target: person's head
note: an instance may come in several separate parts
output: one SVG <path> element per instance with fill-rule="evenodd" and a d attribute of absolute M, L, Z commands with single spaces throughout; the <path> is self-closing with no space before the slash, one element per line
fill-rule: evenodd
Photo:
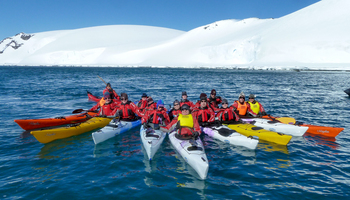
<path fill-rule="evenodd" d="M 110 90 L 112 88 L 110 83 L 107 83 L 106 88 Z"/>
<path fill-rule="evenodd" d="M 223 108 L 227 108 L 228 107 L 228 103 L 227 99 L 223 99 L 222 102 L 222 106 Z"/>
<path fill-rule="evenodd" d="M 242 91 L 239 96 L 239 102 L 243 103 L 245 100 L 245 95 Z"/>
<path fill-rule="evenodd" d="M 181 109 L 180 108 L 180 102 L 177 100 L 176 99 L 173 103 L 174 108 L 177 110 Z"/>
<path fill-rule="evenodd" d="M 141 98 L 143 99 L 141 100 L 147 100 L 148 97 L 146 93 L 143 93 Z"/>
<path fill-rule="evenodd" d="M 200 105 L 202 108 L 206 106 L 207 106 L 207 95 L 205 93 L 201 93 L 200 96 Z"/>
<path fill-rule="evenodd" d="M 148 97 L 147 101 L 149 105 L 150 104 L 154 102 L 152 97 Z"/>
<path fill-rule="evenodd" d="M 210 95 L 213 99 L 216 95 L 216 90 L 214 89 L 212 89 Z"/>
<path fill-rule="evenodd" d="M 120 100 L 123 102 L 121 103 L 126 103 L 128 100 L 128 95 L 125 93 L 121 93 Z"/>
<path fill-rule="evenodd" d="M 111 96 L 109 92 L 105 92 L 104 96 L 104 100 L 106 100 L 106 102 L 110 102 L 111 100 Z"/>
<path fill-rule="evenodd" d="M 183 104 L 181 107 L 181 111 L 182 115 L 186 115 L 190 114 L 190 106 L 186 104 Z"/>
<path fill-rule="evenodd" d="M 184 91 L 182 93 L 182 99 L 186 100 L 187 98 L 187 93 L 188 92 Z"/>
<path fill-rule="evenodd" d="M 164 109 L 164 104 L 163 100 L 160 99 L 157 103 L 158 110 L 160 110 Z"/>
<path fill-rule="evenodd" d="M 255 95 L 254 94 L 250 94 L 249 96 L 249 100 L 250 102 L 254 102 L 255 100 Z"/>

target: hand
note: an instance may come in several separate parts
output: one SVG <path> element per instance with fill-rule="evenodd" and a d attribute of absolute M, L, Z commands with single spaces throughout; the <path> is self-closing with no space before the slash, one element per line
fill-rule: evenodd
<path fill-rule="evenodd" d="M 268 114 L 264 111 L 265 112 L 262 112 L 260 113 L 264 116 Z"/>
<path fill-rule="evenodd" d="M 144 123 L 142 125 L 144 129 L 147 129 L 147 125 L 148 124 Z"/>
<path fill-rule="evenodd" d="M 194 138 L 198 138 L 199 137 L 199 133 L 197 132 L 195 132 L 192 134 Z"/>

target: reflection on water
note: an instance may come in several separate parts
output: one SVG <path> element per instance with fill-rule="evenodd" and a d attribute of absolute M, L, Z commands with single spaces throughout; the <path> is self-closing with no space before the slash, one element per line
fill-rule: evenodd
<path fill-rule="evenodd" d="M 260 150 L 268 152 L 281 152 L 288 155 L 289 153 L 287 145 L 281 145 L 273 143 L 270 143 L 265 141 L 263 142 L 259 142 L 258 147 L 257 145 L 257 150 Z"/>
<path fill-rule="evenodd" d="M 336 141 L 336 138 L 328 137 L 324 137 L 320 135 L 314 135 L 309 133 L 305 133 L 304 138 L 309 142 L 314 145 L 322 145 L 327 146 L 335 150 L 339 149 L 339 145 L 340 146 Z"/>

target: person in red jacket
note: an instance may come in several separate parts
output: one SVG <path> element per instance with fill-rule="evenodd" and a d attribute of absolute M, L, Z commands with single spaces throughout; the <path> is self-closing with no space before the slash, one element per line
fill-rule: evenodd
<path fill-rule="evenodd" d="M 143 113 L 145 113 L 150 110 L 153 110 L 157 108 L 157 103 L 153 101 L 153 98 L 152 97 L 148 97 L 147 101 L 148 103 L 148 105 L 143 109 Z"/>
<path fill-rule="evenodd" d="M 181 108 L 181 113 L 176 117 L 165 127 L 161 127 L 161 130 L 165 132 L 170 132 L 176 129 L 176 134 L 175 136 L 179 139 L 187 140 L 188 139 L 197 138 L 200 134 L 201 130 L 197 120 L 196 121 L 196 117 L 191 113 L 190 105 L 184 104 Z"/>
<path fill-rule="evenodd" d="M 173 108 L 170 110 L 168 114 L 170 119 L 171 120 L 178 116 L 179 113 L 180 115 L 181 111 L 180 102 L 177 100 L 175 100 L 173 104 Z"/>
<path fill-rule="evenodd" d="M 195 106 L 193 102 L 188 100 L 187 97 L 188 99 L 187 93 L 188 92 L 184 91 L 182 93 L 182 98 L 180 102 L 180 107 L 181 107 L 185 104 L 189 105 L 191 109 L 192 111 L 194 107 Z"/>
<path fill-rule="evenodd" d="M 107 91 L 104 95 L 103 102 L 102 100 L 95 105 L 95 106 L 88 110 L 90 111 L 94 111 L 99 110 L 99 115 L 102 116 L 113 116 L 115 113 L 119 105 L 119 104 L 113 101 L 112 100 L 110 97 L 110 93 L 108 92 Z"/>
<path fill-rule="evenodd" d="M 116 90 L 113 90 L 110 83 L 107 83 L 106 87 L 103 91 L 103 97 L 107 91 L 111 96 L 112 101 L 113 100 L 115 99 L 120 100 L 120 98 L 116 92 L 114 91 Z"/>
<path fill-rule="evenodd" d="M 157 106 L 158 108 L 154 110 L 150 110 L 146 112 L 144 116 L 142 118 L 141 122 L 145 128 L 150 124 L 159 124 L 165 126 L 170 123 L 170 119 L 164 107 L 164 102 L 161 100 L 159 100 L 157 104 Z"/>
<path fill-rule="evenodd" d="M 200 105 L 198 108 L 196 107 L 193 112 L 195 114 L 196 118 L 197 119 L 200 126 L 205 127 L 210 125 L 215 119 L 215 112 L 208 106 L 207 97 L 203 95 L 201 95 L 200 101 Z"/>
<path fill-rule="evenodd" d="M 242 91 L 239 96 L 239 100 L 238 101 L 234 101 L 233 105 L 231 106 L 233 107 L 237 110 L 235 110 L 239 115 L 241 117 L 245 117 L 251 115 L 252 115 L 253 111 L 250 109 L 250 105 L 245 101 L 245 95 Z"/>
<path fill-rule="evenodd" d="M 139 108 L 132 102 L 128 100 L 128 96 L 126 93 L 122 93 L 120 97 L 121 103 L 116 112 L 116 116 L 120 116 L 120 120 L 129 121 L 134 121 L 140 118 L 137 118 L 139 117 L 143 117 L 144 114 L 140 112 Z M 138 117 L 137 116 L 135 115 L 138 115 Z"/>
<path fill-rule="evenodd" d="M 239 117 L 234 110 L 236 109 L 232 107 L 228 107 L 228 101 L 225 99 L 223 99 L 222 102 L 222 106 L 219 110 L 219 111 L 216 116 L 220 122 L 229 122 L 240 121 L 240 119 Z"/>
<path fill-rule="evenodd" d="M 146 93 L 143 93 L 141 98 L 139 102 L 138 101 L 137 105 L 139 108 L 142 113 L 144 108 L 145 109 L 148 105 L 147 97 L 148 99 L 148 97 Z"/>
<path fill-rule="evenodd" d="M 214 89 L 212 89 L 211 93 L 209 99 L 208 97 L 209 106 L 215 111 L 216 108 L 219 108 L 219 104 L 223 103 L 222 102 L 222 100 L 220 96 L 216 96 L 216 90 Z"/>

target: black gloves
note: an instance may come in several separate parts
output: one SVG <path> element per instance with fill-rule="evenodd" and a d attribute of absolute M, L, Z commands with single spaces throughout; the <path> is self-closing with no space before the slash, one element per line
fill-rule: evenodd
<path fill-rule="evenodd" d="M 199 133 L 198 132 L 194 132 L 193 135 L 194 138 L 198 138 L 199 137 Z"/>

